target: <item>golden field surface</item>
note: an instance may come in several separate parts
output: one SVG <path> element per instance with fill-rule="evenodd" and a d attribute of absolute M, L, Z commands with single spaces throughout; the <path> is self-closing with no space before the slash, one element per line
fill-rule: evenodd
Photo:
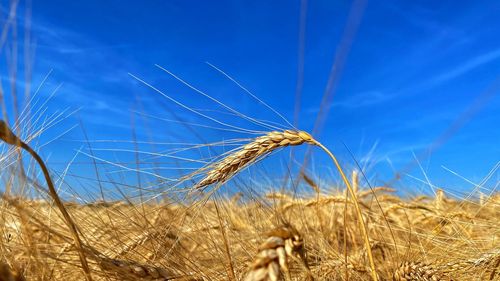
<path fill-rule="evenodd" d="M 163 199 L 162 203 L 100 202 L 84 205 L 69 202 L 65 204 L 79 231 L 91 280 L 372 280 L 371 271 L 358 220 L 351 199 L 343 192 L 322 190 L 308 177 L 307 182 L 316 193 L 304 196 L 282 193 L 269 193 L 257 197 L 238 193 L 231 197 L 216 196 L 183 204 Z M 381 280 L 500 280 L 500 196 L 495 194 L 477 199 L 452 199 L 439 189 L 434 197 L 423 196 L 411 198 L 398 197 L 393 189 L 385 187 L 363 188 L 357 186 L 355 172 L 352 181 L 368 232 L 377 278 Z M 83 280 L 85 275 L 69 230 L 56 207 L 44 200 L 37 201 L 3 196 L 0 228 L 2 264 L 0 280 Z"/>

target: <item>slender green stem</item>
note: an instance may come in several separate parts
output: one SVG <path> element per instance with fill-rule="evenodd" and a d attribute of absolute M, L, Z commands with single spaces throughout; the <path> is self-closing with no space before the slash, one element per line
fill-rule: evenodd
<path fill-rule="evenodd" d="M 340 174 L 342 179 L 351 195 L 356 211 L 364 239 L 365 246 L 371 269 L 371 274 L 373 281 L 378 281 L 378 279 L 376 271 L 370 244 L 369 237 L 366 225 L 363 219 L 362 212 L 358 202 L 357 197 L 350 183 L 342 169 L 338 161 L 334 155 L 323 145 L 314 139 L 313 142 L 314 144 L 319 147 L 327 153 L 333 161 L 336 167 Z"/>

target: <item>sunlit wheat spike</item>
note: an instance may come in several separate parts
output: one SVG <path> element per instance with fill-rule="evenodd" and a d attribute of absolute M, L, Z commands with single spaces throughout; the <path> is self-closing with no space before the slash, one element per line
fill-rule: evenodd
<path fill-rule="evenodd" d="M 465 273 L 469 272 L 472 273 L 480 269 L 486 269 L 493 270 L 492 274 L 495 274 L 497 268 L 500 264 L 500 249 L 496 249 L 495 251 L 483 253 L 480 257 L 454 262 L 447 263 L 439 266 L 439 270 L 446 273 Z"/>
<path fill-rule="evenodd" d="M 303 240 L 297 231 L 290 226 L 283 226 L 273 230 L 267 234 L 268 238 L 259 246 L 259 252 L 255 258 L 244 280 L 245 281 L 274 281 L 281 280 L 284 274 L 286 280 L 291 280 L 288 264 L 289 263 L 288 258 L 298 259 L 302 262 L 303 266 L 307 268 L 303 253 Z"/>
<path fill-rule="evenodd" d="M 121 280 L 171 280 L 175 279 L 174 274 L 163 268 L 159 267 L 146 265 L 131 261 L 126 261 L 106 258 L 101 256 L 98 260 L 100 267 L 105 270 L 114 272 Z"/>
<path fill-rule="evenodd" d="M 304 131 L 285 130 L 284 132 L 274 131 L 270 132 L 262 136 L 257 137 L 251 142 L 243 146 L 223 159 L 209 166 L 209 170 L 203 179 L 195 185 L 195 188 L 202 188 L 215 183 L 223 183 L 231 178 L 238 172 L 252 163 L 276 150 L 277 149 L 289 146 L 297 146 L 306 143 L 314 144 L 312 136 Z"/>
<path fill-rule="evenodd" d="M 395 272 L 392 280 L 399 281 L 435 281 L 442 280 L 441 272 L 431 265 L 419 262 L 404 262 Z"/>
<path fill-rule="evenodd" d="M 199 189 L 214 184 L 221 184 L 227 181 L 242 169 L 262 158 L 279 148 L 290 146 L 296 146 L 304 144 L 310 144 L 321 148 L 331 158 L 340 174 L 352 198 L 358 218 L 371 269 L 370 273 L 373 281 L 377 281 L 378 279 L 371 249 L 368 233 L 357 196 L 341 167 L 337 159 L 326 147 L 316 140 L 308 133 L 302 131 L 286 130 L 282 132 L 278 131 L 273 131 L 257 138 L 233 152 L 221 160 L 207 167 L 202 168 L 201 171 L 208 170 L 204 178 L 193 187 Z"/>

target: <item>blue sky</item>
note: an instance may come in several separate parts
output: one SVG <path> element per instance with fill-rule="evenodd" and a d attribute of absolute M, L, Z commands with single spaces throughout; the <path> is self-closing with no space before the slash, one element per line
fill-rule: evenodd
<path fill-rule="evenodd" d="M 364 7 L 364 1 L 309 1 L 306 8 L 303 85 L 298 128 L 309 131 L 313 129 L 335 55 L 341 48 L 351 9 L 363 15 L 348 47 L 320 139 L 350 167 L 354 164 L 344 144 L 352 151 L 357 160 L 373 162 L 368 174 L 375 184 L 391 181 L 397 171 L 424 180 L 423 169 L 433 184 L 456 190 L 467 190 L 474 186 L 469 181 L 477 183 L 500 161 L 499 131 L 500 115 L 499 83 L 500 73 L 500 20 L 500 3 L 496 1 L 368 1 Z M 299 54 L 300 1 L 33 1 L 31 9 L 32 46 L 35 50 L 33 88 L 52 70 L 51 75 L 41 88 L 40 95 L 45 98 L 62 83 L 55 96 L 48 104 L 48 112 L 69 108 L 78 112 L 44 135 L 47 140 L 81 122 L 90 140 L 128 140 L 132 139 L 131 124 L 136 126 L 136 139 L 175 142 L 201 142 L 186 137 L 190 130 L 176 123 L 156 120 L 133 112 L 140 112 L 157 117 L 215 126 L 211 122 L 182 109 L 129 75 L 137 76 L 191 107 L 246 128 L 257 128 L 236 118 L 215 112 L 222 109 L 183 85 L 154 65 L 161 66 L 238 110 L 257 118 L 285 124 L 278 116 L 248 95 L 205 62 L 210 62 L 229 74 L 293 123 Z M 42 150 L 56 169 L 63 169 L 62 163 L 67 162 L 82 145 L 83 136 L 81 128 L 75 128 Z M 203 128 L 198 131 L 208 143 L 243 135 Z M 314 170 L 326 166 L 326 159 L 315 152 Z M 25 3 L 20 4 L 18 19 L 20 27 L 25 25 Z M 426 187 L 420 181 L 405 176 L 405 186 Z M 109 160 L 127 158 L 116 153 L 97 152 Z M 95 148 L 116 148 L 113 144 L 93 142 Z M 498 171 L 486 186 L 493 189 L 498 180 Z M 412 163 L 421 155 L 422 169 Z M 276 160 L 286 162 L 288 153 Z M 85 155 L 79 155 L 82 162 L 88 161 Z M 81 173 L 91 168 L 78 167 Z M 430 148 L 436 148 L 430 153 L 424 153 Z M 7 8 L 3 2 L 4 17 Z"/>

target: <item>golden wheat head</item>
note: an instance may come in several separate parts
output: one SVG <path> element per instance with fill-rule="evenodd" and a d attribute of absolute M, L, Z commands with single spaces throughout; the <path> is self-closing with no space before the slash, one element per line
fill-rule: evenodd
<path fill-rule="evenodd" d="M 296 146 L 304 144 L 311 144 L 319 147 L 327 153 L 334 163 L 351 195 L 352 200 L 354 204 L 361 228 L 371 270 L 372 280 L 376 281 L 378 280 L 371 250 L 367 228 L 364 221 L 357 197 L 345 175 L 336 157 L 323 145 L 317 141 L 308 133 L 303 131 L 287 130 L 283 131 L 273 131 L 254 139 L 249 143 L 243 146 L 219 161 L 203 169 L 208 171 L 203 179 L 194 186 L 196 190 L 214 184 L 221 184 L 227 181 L 242 169 L 271 153 L 277 149 L 289 146 Z"/>
<path fill-rule="evenodd" d="M 436 281 L 441 280 L 442 276 L 439 270 L 438 270 L 432 265 L 419 262 L 405 262 L 394 272 L 393 280 L 398 281 Z"/>
<path fill-rule="evenodd" d="M 291 280 L 288 265 L 288 258 L 299 259 L 306 268 L 307 266 L 303 253 L 303 240 L 297 231 L 290 226 L 283 226 L 273 230 L 265 235 L 268 237 L 265 242 L 260 245 L 259 252 L 255 258 L 244 280 L 247 281 L 276 281 L 281 279 L 284 273 L 286 280 Z"/>
<path fill-rule="evenodd" d="M 277 149 L 289 146 L 297 146 L 306 143 L 314 144 L 314 139 L 309 133 L 302 131 L 285 130 L 284 132 L 274 131 L 270 132 L 262 136 L 257 137 L 251 142 L 243 146 L 223 159 L 211 165 L 209 168 L 210 169 L 202 180 L 194 186 L 198 189 L 216 183 L 223 183 L 235 175 L 239 171 L 252 163 L 276 150 Z"/>

